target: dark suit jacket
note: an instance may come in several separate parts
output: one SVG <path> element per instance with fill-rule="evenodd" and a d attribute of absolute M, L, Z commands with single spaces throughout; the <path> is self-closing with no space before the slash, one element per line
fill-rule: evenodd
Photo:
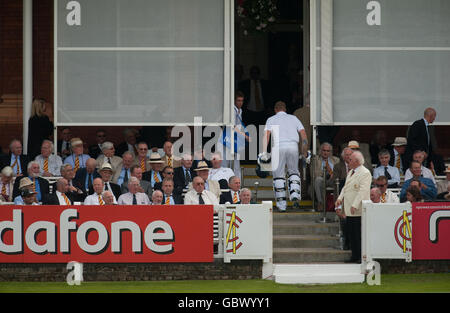
<path fill-rule="evenodd" d="M 38 181 L 41 194 L 41 202 L 44 197 L 44 195 L 49 194 L 49 184 L 47 180 L 39 177 L 38 176 L 37 181 Z M 29 176 L 20 176 L 22 177 L 17 177 L 14 184 L 13 193 L 13 198 L 18 197 L 16 196 L 20 195 L 20 191 L 19 188 L 21 179 L 22 179 Z"/>
<path fill-rule="evenodd" d="M 268 81 L 266 80 L 261 79 L 260 78 L 259 83 L 260 81 L 261 91 L 264 103 L 264 107 L 269 110 L 272 109 L 273 103 L 272 104 L 270 85 Z M 244 93 L 245 97 L 244 98 L 244 103 L 242 109 L 246 111 L 248 104 L 250 100 L 251 92 L 251 86 L 252 80 L 251 82 L 250 78 L 239 83 L 239 90 Z"/>
<path fill-rule="evenodd" d="M 110 182 L 109 185 L 111 186 L 111 190 L 114 195 L 116 199 L 117 201 L 118 199 L 122 193 L 121 191 L 121 187 L 117 184 Z M 91 186 L 88 193 L 90 195 L 94 193 L 93 187 Z"/>
<path fill-rule="evenodd" d="M 88 153 L 92 158 L 97 159 L 100 154 L 102 154 L 102 152 L 98 144 L 93 145 L 89 146 L 89 153 Z"/>
<path fill-rule="evenodd" d="M 172 193 L 172 196 L 174 200 L 175 204 L 184 204 L 184 202 L 183 198 L 180 194 Z M 163 194 L 163 198 L 162 202 L 164 205 L 166 198 L 164 192 Z"/>
<path fill-rule="evenodd" d="M 27 155 L 25 155 L 21 154 L 19 159 L 22 172 L 23 175 L 27 175 L 27 167 L 30 160 L 29 159 Z M 0 171 L 6 166 L 10 166 L 11 160 L 11 154 L 5 154 L 0 156 Z"/>
<path fill-rule="evenodd" d="M 226 202 L 230 202 L 228 203 L 233 204 L 233 199 L 231 191 L 226 191 L 228 192 L 223 192 L 221 193 L 219 203 L 221 204 L 225 204 Z M 241 202 L 239 201 L 236 203 L 238 204 Z"/>
<path fill-rule="evenodd" d="M 44 197 L 43 197 L 42 201 L 44 205 L 66 205 L 66 203 L 60 203 L 56 194 L 56 192 L 54 193 L 48 194 Z M 71 204 L 73 204 L 72 194 L 68 193 L 66 195 L 68 198 Z"/>
<path fill-rule="evenodd" d="M 408 164 L 407 165 L 409 168 L 409 163 L 412 159 L 413 153 L 418 150 L 427 152 L 428 156 L 428 160 L 431 160 L 432 149 L 431 144 L 431 137 L 430 140 L 430 144 L 428 143 L 427 128 L 426 130 L 425 120 L 421 119 L 414 122 L 410 127 L 408 132 L 407 141 L 407 145 L 405 154 L 406 154 Z"/>
<path fill-rule="evenodd" d="M 62 151 L 62 144 L 63 140 L 58 140 L 57 143 L 57 154 L 61 156 L 62 158 L 63 159 L 69 155 L 70 155 L 70 153 L 68 154 L 64 154 L 63 156 Z M 70 147 L 70 144 L 69 145 Z"/>
<path fill-rule="evenodd" d="M 393 148 L 392 148 L 388 150 L 390 154 L 390 158 L 389 165 L 390 165 L 395 167 L 395 163 L 394 165 L 395 159 L 395 154 Z M 408 162 L 407 162 L 405 153 L 400 156 L 401 162 L 402 167 L 404 172 L 406 172 L 406 171 L 409 166 L 407 167 L 405 167 Z"/>
<path fill-rule="evenodd" d="M 174 192 L 178 194 L 181 194 L 184 188 L 188 188 L 187 187 L 185 183 L 185 174 L 182 166 L 174 169 Z M 192 168 L 188 169 L 192 179 L 196 176 L 196 172 Z"/>
<path fill-rule="evenodd" d="M 76 173 L 75 178 L 74 176 L 73 182 L 77 182 L 77 186 L 81 186 L 83 191 L 83 192 L 87 193 L 88 190 L 87 189 L 85 186 L 86 176 L 87 176 L 87 172 L 86 168 L 80 168 Z M 101 178 L 100 174 L 97 171 L 97 169 L 95 169 L 92 176 L 94 177 L 91 179 L 100 178 Z"/>

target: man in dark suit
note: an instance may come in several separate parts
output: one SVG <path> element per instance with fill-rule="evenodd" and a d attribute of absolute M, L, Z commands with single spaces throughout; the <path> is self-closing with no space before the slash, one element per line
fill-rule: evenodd
<path fill-rule="evenodd" d="M 70 155 L 71 153 L 71 149 L 70 142 L 72 138 L 71 128 L 67 127 L 63 127 L 61 130 L 61 139 L 57 141 L 57 154 L 63 159 Z"/>
<path fill-rule="evenodd" d="M 89 146 L 89 154 L 92 158 L 96 159 L 102 154 L 102 150 L 101 148 L 102 144 L 106 141 L 106 133 L 103 129 L 99 129 L 96 133 L 96 144 Z"/>
<path fill-rule="evenodd" d="M 389 165 L 396 167 L 397 167 L 401 175 L 403 175 L 406 171 L 408 167 L 406 167 L 407 162 L 405 154 L 407 142 L 407 139 L 404 137 L 396 137 L 393 144 L 392 145 L 392 149 L 389 149 L 390 157 Z"/>
<path fill-rule="evenodd" d="M 101 168 L 100 167 L 99 173 L 104 184 L 104 190 L 107 190 L 112 192 L 116 199 L 117 200 L 120 196 L 122 194 L 120 186 L 116 184 L 111 182 L 111 178 L 113 173 L 111 165 L 108 163 L 104 163 Z M 89 188 L 89 195 L 93 194 L 94 190 L 93 185 Z"/>
<path fill-rule="evenodd" d="M 220 199 L 219 203 L 222 204 L 228 203 L 232 204 L 236 204 L 240 203 L 240 196 L 239 194 L 241 185 L 240 178 L 236 176 L 232 176 L 229 180 L 229 186 L 230 190 L 226 192 L 222 192 L 220 196 Z"/>
<path fill-rule="evenodd" d="M 56 191 L 53 193 L 47 194 L 43 199 L 43 204 L 50 205 L 72 205 L 73 203 L 72 195 L 69 192 L 69 184 L 67 180 L 63 178 L 61 178 L 57 181 L 56 186 Z"/>
<path fill-rule="evenodd" d="M 16 139 L 11 141 L 9 148 L 10 148 L 10 153 L 7 155 L 2 155 L 0 161 L 0 170 L 7 166 L 11 166 L 13 170 L 14 176 L 26 175 L 27 171 L 27 167 L 29 159 L 26 155 L 22 154 L 22 145 L 20 141 Z"/>
<path fill-rule="evenodd" d="M 77 171 L 75 175 L 74 182 L 77 182 L 77 186 L 78 185 L 83 187 L 83 192 L 86 193 L 89 189 L 89 188 L 92 184 L 94 179 L 100 177 L 101 177 L 96 168 L 96 160 L 92 158 L 91 158 L 86 161 L 86 166 L 85 168 L 81 168 Z"/>
<path fill-rule="evenodd" d="M 192 169 L 193 159 L 192 154 L 184 154 L 181 161 L 182 165 L 179 167 L 174 169 L 174 179 L 173 177 L 174 183 L 175 193 L 182 195 L 183 189 L 187 189 L 189 184 L 196 175 L 195 171 Z"/>
<path fill-rule="evenodd" d="M 424 112 L 424 117 L 421 119 L 414 122 L 410 127 L 408 132 L 406 153 L 407 159 L 408 164 L 405 166 L 409 167 L 409 162 L 411 162 L 414 151 L 425 151 L 428 156 L 426 164 L 427 168 L 428 167 L 433 156 L 432 145 L 431 146 L 432 139 L 430 136 L 430 132 L 429 127 L 434 121 L 436 117 L 436 110 L 432 108 L 427 108 Z"/>
<path fill-rule="evenodd" d="M 263 125 L 272 109 L 272 103 L 270 87 L 267 81 L 260 78 L 260 69 L 256 66 L 252 66 L 250 69 L 250 79 L 242 81 L 239 85 L 239 90 L 243 92 L 245 96 L 244 98 L 243 113 L 243 121 L 245 125 Z"/>
<path fill-rule="evenodd" d="M 162 187 L 163 197 L 162 204 L 168 205 L 175 204 L 184 204 L 184 202 L 181 194 L 177 194 L 173 192 L 174 190 L 174 182 L 172 178 L 164 178 L 162 183 Z"/>
<path fill-rule="evenodd" d="M 27 175 L 25 176 L 17 177 L 14 184 L 13 197 L 14 198 L 21 194 L 19 188 L 20 184 L 20 180 L 24 178 L 24 177 L 28 177 L 34 184 L 33 191 L 37 192 L 36 197 L 37 202 L 41 202 L 44 196 L 49 193 L 49 184 L 47 180 L 39 177 L 40 169 L 39 162 L 33 161 L 28 164 L 27 171 Z"/>

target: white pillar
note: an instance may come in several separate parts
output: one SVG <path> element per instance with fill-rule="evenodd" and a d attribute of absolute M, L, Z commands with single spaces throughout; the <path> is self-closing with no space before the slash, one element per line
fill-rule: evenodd
<path fill-rule="evenodd" d="M 27 155 L 28 135 L 28 122 L 31 111 L 31 105 L 33 97 L 33 55 L 32 46 L 33 42 L 32 33 L 33 27 L 32 8 L 32 0 L 23 0 L 23 141 L 23 153 Z"/>

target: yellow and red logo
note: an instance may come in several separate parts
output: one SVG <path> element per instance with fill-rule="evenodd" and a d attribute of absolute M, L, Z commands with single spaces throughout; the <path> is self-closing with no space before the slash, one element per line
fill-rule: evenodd
<path fill-rule="evenodd" d="M 233 213 L 227 213 L 226 216 L 231 218 L 227 221 L 228 227 L 226 239 L 225 248 L 228 248 L 228 246 L 231 242 L 232 248 L 226 250 L 227 253 L 231 253 L 236 254 L 236 251 L 242 246 L 242 242 L 236 243 L 240 239 L 238 238 L 236 229 L 240 227 L 238 223 L 242 223 L 243 221 L 236 215 L 236 211 L 231 212 Z"/>

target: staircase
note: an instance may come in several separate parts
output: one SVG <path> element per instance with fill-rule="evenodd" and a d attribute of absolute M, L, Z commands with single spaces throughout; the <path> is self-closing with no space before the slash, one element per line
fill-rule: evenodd
<path fill-rule="evenodd" d="M 286 213 L 273 212 L 273 279 L 279 283 L 291 283 L 300 284 L 364 282 L 364 276 L 361 272 L 361 264 L 349 264 L 343 263 L 351 258 L 351 251 L 340 249 L 339 233 L 340 229 L 339 220 L 334 212 L 327 212 L 328 223 L 323 222 L 323 212 L 314 212 L 311 200 L 301 200 L 299 209 L 294 209 L 288 200 L 288 208 Z M 272 201 L 275 207 L 274 195 L 272 184 L 272 176 L 262 179 L 256 175 L 255 166 L 249 165 L 243 165 L 243 187 L 253 190 L 253 198 L 257 197 L 258 202 L 266 200 Z M 255 188 L 255 182 L 260 184 Z M 255 194 L 257 188 L 257 196 Z"/>

